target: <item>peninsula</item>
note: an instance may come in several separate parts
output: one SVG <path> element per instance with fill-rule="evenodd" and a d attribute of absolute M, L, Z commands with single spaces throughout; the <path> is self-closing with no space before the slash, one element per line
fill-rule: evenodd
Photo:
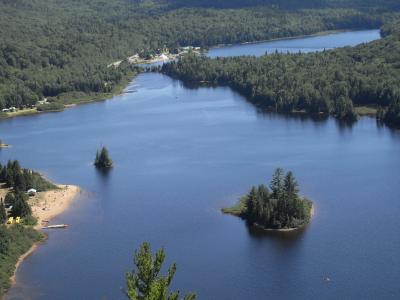
<path fill-rule="evenodd" d="M 22 168 L 17 161 L 9 161 L 5 166 L 0 165 L 0 238 L 2 242 L 0 246 L 0 292 L 0 298 L 11 285 L 15 283 L 15 273 L 21 262 L 35 250 L 38 244 L 46 238 L 45 234 L 39 231 L 41 227 L 66 210 L 80 192 L 79 187 L 71 185 L 55 185 L 44 178 L 38 173 L 34 171 Z"/>
<path fill-rule="evenodd" d="M 253 187 L 248 194 L 241 198 L 239 202 L 234 206 L 230 208 L 223 208 L 221 212 L 241 217 L 249 223 L 249 224 L 260 227 L 266 230 L 287 231 L 295 230 L 308 224 L 313 213 L 313 205 L 311 201 L 305 198 L 299 197 L 299 187 L 292 172 L 289 171 L 284 177 L 283 169 L 279 168 L 274 173 L 269 190 L 264 184 L 257 187 Z"/>

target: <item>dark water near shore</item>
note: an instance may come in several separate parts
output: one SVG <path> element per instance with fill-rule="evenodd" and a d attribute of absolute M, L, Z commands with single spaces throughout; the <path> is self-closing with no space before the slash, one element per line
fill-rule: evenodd
<path fill-rule="evenodd" d="M 123 299 L 124 273 L 132 268 L 132 252 L 144 241 L 150 241 L 153 248 L 166 247 L 168 264 L 174 261 L 179 265 L 173 288 L 196 291 L 201 299 L 400 299 L 400 259 L 400 203 L 399 199 L 400 167 L 400 134 L 378 126 L 373 119 L 363 118 L 352 127 L 344 126 L 331 119 L 321 122 L 261 113 L 229 88 L 208 88 L 190 89 L 166 76 L 148 73 L 140 75 L 127 90 L 137 91 L 116 97 L 109 101 L 80 106 L 64 112 L 17 118 L 0 122 L 0 137 L 14 147 L 0 151 L 0 160 L 19 159 L 23 166 L 39 170 L 56 182 L 79 185 L 86 191 L 66 213 L 56 219 L 54 223 L 69 223 L 70 229 L 50 232 L 50 238 L 22 264 L 17 274 L 18 283 L 8 294 L 7 299 Z M 269 181 L 271 173 L 278 166 L 293 170 L 302 188 L 302 193 L 315 201 L 316 214 L 309 226 L 303 231 L 285 234 L 264 234 L 250 229 L 238 218 L 221 214 L 218 209 L 232 204 L 253 185 Z M 95 152 L 102 145 L 108 146 L 116 167 L 106 176 L 99 173 L 91 165 Z"/>

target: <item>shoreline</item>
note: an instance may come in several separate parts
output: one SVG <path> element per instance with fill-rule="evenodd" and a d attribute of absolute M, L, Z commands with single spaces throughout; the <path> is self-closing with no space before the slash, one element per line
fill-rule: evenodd
<path fill-rule="evenodd" d="M 115 90 L 113 92 L 96 95 L 92 97 L 90 95 L 80 99 L 77 99 L 76 102 L 64 104 L 64 106 L 62 109 L 46 110 L 40 111 L 36 108 L 32 109 L 21 110 L 13 113 L 0 113 L 0 121 L 4 120 L 11 119 L 18 117 L 25 117 L 39 115 L 49 113 L 57 113 L 82 105 L 100 102 L 109 100 L 116 96 L 123 95 L 125 88 L 141 73 L 134 73 L 127 74 L 126 78 L 123 78 L 120 83 L 115 86 Z"/>
<path fill-rule="evenodd" d="M 12 113 L 0 114 L 0 121 L 17 117 L 24 116 L 30 116 L 37 115 L 45 113 L 57 112 L 61 112 L 65 110 L 79 105 L 86 104 L 94 103 L 108 100 L 115 96 L 121 95 L 125 89 L 134 78 L 140 74 L 140 73 L 130 74 L 125 78 L 121 80 L 121 83 L 117 84 L 114 92 L 97 96 L 91 99 L 84 98 L 79 100 L 75 103 L 64 104 L 64 108 L 58 110 L 40 111 L 36 109 L 30 109 L 19 111 Z M 269 39 L 257 41 L 246 42 L 230 44 L 221 44 L 210 47 L 205 49 L 207 54 L 211 50 L 225 47 L 229 47 L 239 45 L 259 44 L 260 43 L 270 42 L 282 40 L 288 40 L 312 37 L 321 36 L 344 32 L 360 31 L 369 30 L 374 30 L 372 29 L 342 29 L 338 30 L 332 30 L 322 31 L 311 34 L 307 34 L 276 38 Z M 156 63 L 154 62 L 166 61 L 163 59 L 154 59 L 141 63 L 135 63 L 135 65 L 147 64 Z"/>
<path fill-rule="evenodd" d="M 15 270 L 12 276 L 10 277 L 11 285 L 10 289 L 15 286 L 15 285 L 17 281 L 16 274 L 18 269 L 25 259 L 35 252 L 38 247 L 39 247 L 40 243 L 44 242 L 47 238 L 46 236 L 42 241 L 34 243 L 30 249 L 22 255 L 19 258 L 15 266 Z M 7 292 L 6 290 L 6 292 L 5 295 Z"/>
<path fill-rule="evenodd" d="M 29 200 L 32 210 L 32 215 L 37 218 L 37 224 L 34 228 L 37 230 L 41 230 L 43 221 L 50 221 L 68 209 L 76 198 L 81 193 L 81 189 L 77 186 L 73 185 L 57 185 L 58 189 L 48 191 L 44 192 L 40 192 Z"/>
<path fill-rule="evenodd" d="M 349 29 L 339 29 L 335 30 L 330 30 L 322 31 L 311 34 L 307 34 L 292 36 L 275 38 L 257 41 L 228 44 L 221 44 L 214 46 L 209 47 L 207 53 L 209 50 L 216 49 L 226 47 L 230 47 L 244 45 L 260 44 L 261 43 L 271 42 L 285 40 L 289 40 L 305 38 L 310 38 L 314 37 L 330 35 L 335 34 L 349 32 L 353 32 L 369 30 L 375 30 L 373 29 L 355 29 L 357 30 Z"/>
<path fill-rule="evenodd" d="M 43 192 L 39 192 L 28 200 L 28 202 L 31 207 L 33 216 L 37 218 L 37 224 L 33 228 L 37 231 L 43 233 L 42 226 L 43 228 L 42 221 L 50 221 L 65 212 L 78 197 L 82 192 L 81 188 L 75 185 L 57 185 L 58 189 L 51 190 Z M 22 263 L 32 254 L 37 250 L 41 243 L 47 240 L 48 235 L 44 233 L 44 239 L 33 244 L 30 249 L 19 257 L 15 265 L 15 269 L 12 276 L 10 278 L 11 284 L 10 288 L 14 287 L 17 282 L 17 272 Z M 3 198 L 9 189 L 2 188 L 0 191 L 0 196 Z M 3 296 L 7 294 L 6 290 Z"/>
<path fill-rule="evenodd" d="M 253 226 L 258 228 L 266 232 L 292 232 L 303 228 L 308 225 L 311 221 L 315 214 L 315 205 L 313 202 L 310 209 L 310 218 L 307 223 L 304 224 L 298 227 L 292 228 L 279 228 L 281 229 L 266 228 L 263 226 L 256 223 L 250 224 L 250 226 Z M 240 206 L 244 204 L 241 204 L 242 198 L 237 205 L 236 203 L 236 210 L 235 207 L 226 209 L 222 208 L 221 211 L 224 214 L 226 214 L 241 218 L 243 221 L 244 219 L 241 214 L 242 206 Z"/>

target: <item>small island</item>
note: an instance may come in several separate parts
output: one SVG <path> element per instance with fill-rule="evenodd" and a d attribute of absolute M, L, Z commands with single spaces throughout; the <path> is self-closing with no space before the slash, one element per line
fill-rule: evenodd
<path fill-rule="evenodd" d="M 241 217 L 249 223 L 267 230 L 286 231 L 294 230 L 302 227 L 309 223 L 312 214 L 313 206 L 312 202 L 305 198 L 300 197 L 298 184 L 292 172 L 289 171 L 285 176 L 282 168 L 277 168 L 272 178 L 269 190 L 264 184 L 257 187 L 253 186 L 248 194 L 241 198 L 239 202 L 234 206 L 230 208 L 223 208 L 221 212 Z"/>
<path fill-rule="evenodd" d="M 101 150 L 96 152 L 96 156 L 94 164 L 96 168 L 103 170 L 109 169 L 112 168 L 113 164 L 113 162 L 109 156 L 108 150 L 104 147 L 103 146 Z"/>

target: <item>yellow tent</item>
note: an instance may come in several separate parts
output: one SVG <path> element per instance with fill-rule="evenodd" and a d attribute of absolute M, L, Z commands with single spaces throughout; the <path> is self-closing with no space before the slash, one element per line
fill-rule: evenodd
<path fill-rule="evenodd" d="M 16 217 L 15 223 L 18 224 L 20 223 L 21 219 L 20 217 Z"/>
<path fill-rule="evenodd" d="M 9 217 L 8 222 L 7 220 L 7 224 L 12 224 L 14 220 L 14 218 L 13 217 Z"/>

